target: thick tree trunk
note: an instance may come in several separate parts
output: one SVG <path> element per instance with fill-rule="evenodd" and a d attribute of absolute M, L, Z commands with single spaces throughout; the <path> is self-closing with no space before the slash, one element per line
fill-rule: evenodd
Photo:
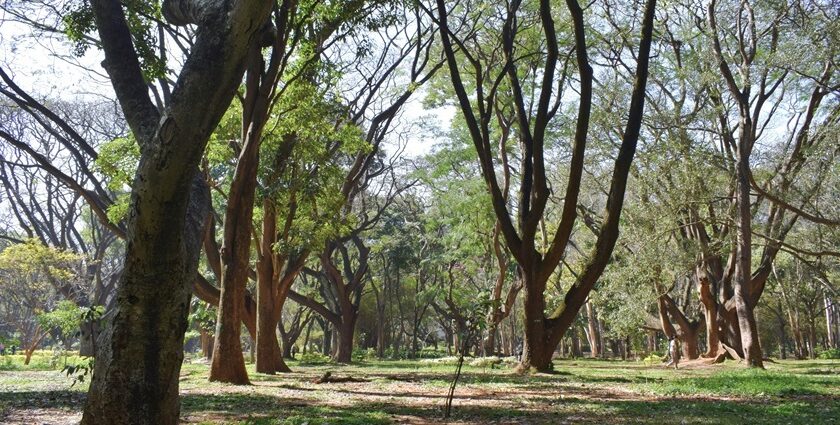
<path fill-rule="evenodd" d="M 352 314 L 346 314 L 348 315 L 343 315 L 341 324 L 336 328 L 338 334 L 337 347 L 335 357 L 335 362 L 347 364 L 352 363 L 352 357 L 354 337 L 356 319 L 356 315 Z"/>
<path fill-rule="evenodd" d="M 758 338 L 757 325 L 752 307 L 743 298 L 743 296 L 736 295 L 734 299 L 736 310 L 738 314 L 738 325 L 740 329 L 742 351 L 744 355 L 744 359 L 750 367 L 763 367 L 762 352 Z"/>
<path fill-rule="evenodd" d="M 735 307 L 734 295 L 729 297 L 727 302 L 720 304 L 719 313 L 717 320 L 722 332 L 718 334 L 722 344 L 725 344 L 738 353 L 743 353 L 743 348 L 741 336 L 741 332 L 737 310 Z"/>
<path fill-rule="evenodd" d="M 285 297 L 287 292 L 279 293 L 279 286 L 283 284 L 279 282 L 278 271 L 274 269 L 274 255 L 272 245 L 274 238 L 276 218 L 274 207 L 270 201 L 264 202 L 263 233 L 262 246 L 258 256 L 257 271 L 257 326 L 256 337 L 255 370 L 260 373 L 271 374 L 291 371 L 283 359 L 283 353 L 279 345 L 276 329 L 281 318 L 283 301 L 280 297 Z"/>
<path fill-rule="evenodd" d="M 244 308 L 243 300 L 250 271 L 251 243 L 259 151 L 264 120 L 262 112 L 266 101 L 259 91 L 260 76 L 264 66 L 260 46 L 254 45 L 249 52 L 245 96 L 242 115 L 242 134 L 243 146 L 239 156 L 229 192 L 224 221 L 224 239 L 220 254 L 222 269 L 221 290 L 213 357 L 210 373 L 210 380 L 238 384 L 249 384 L 240 342 L 240 323 Z M 257 339 L 261 330 L 258 309 Z"/>
<path fill-rule="evenodd" d="M 240 313 L 243 308 L 243 300 L 245 288 L 243 278 L 247 279 L 247 274 L 234 275 L 233 267 L 228 267 L 228 271 L 223 276 L 221 301 L 218 310 L 213 352 L 210 371 L 210 381 L 215 381 L 243 385 L 250 383 L 246 369 L 244 357 L 240 339 L 241 335 L 241 318 Z M 223 278 L 227 275 L 228 279 Z"/>
<path fill-rule="evenodd" d="M 691 326 L 681 329 L 682 347 L 682 356 L 692 360 L 700 357 L 699 344 L 699 326 L 695 325 L 696 326 Z"/>
<path fill-rule="evenodd" d="M 229 196 L 224 225 L 224 241 L 221 250 L 222 275 L 213 354 L 210 371 L 210 380 L 242 385 L 250 383 L 247 373 L 240 340 L 245 291 L 250 269 L 250 250 L 254 194 L 256 174 L 256 163 L 258 143 L 253 139 L 248 139 L 239 158 Z"/>
<path fill-rule="evenodd" d="M 178 379 L 183 356 L 183 340 L 186 329 L 193 281 L 195 277 L 206 215 L 209 211 L 209 193 L 200 174 L 187 172 L 187 182 L 171 192 L 174 197 L 167 202 L 150 201 L 161 192 L 144 187 L 135 192 L 124 270 L 117 291 L 116 305 L 100 338 L 93 377 L 82 420 L 82 424 L 176 424 L 179 419 Z"/>
<path fill-rule="evenodd" d="M 668 337 L 674 336 L 679 338 L 681 341 L 682 356 L 688 359 L 697 359 L 699 356 L 699 333 L 701 326 L 704 322 L 698 320 L 690 321 L 678 307 L 672 298 L 668 294 L 664 294 L 659 297 L 658 305 L 660 312 L 660 319 L 663 330 Z M 673 327 L 668 318 L 669 314 L 678 325 L 678 331 Z"/>
<path fill-rule="evenodd" d="M 276 334 L 276 328 L 279 318 L 274 309 L 275 300 L 271 283 L 271 277 L 268 282 L 258 282 L 257 328 L 256 349 L 255 369 L 258 373 L 273 374 L 278 371 L 277 368 L 278 365 L 277 356 L 281 354 Z"/>
<path fill-rule="evenodd" d="M 523 372 L 532 368 L 540 372 L 549 372 L 552 368 L 552 356 L 556 345 L 549 344 L 545 322 L 545 300 L 542 287 L 529 281 L 534 277 L 527 277 L 528 273 L 523 271 L 522 275 L 525 283 L 524 311 L 525 323 L 523 349 L 522 356 L 518 370 Z"/>
<path fill-rule="evenodd" d="M 257 31 L 269 16 L 271 4 L 258 2 L 202 2 L 200 16 L 191 16 L 197 25 L 195 40 L 165 110 L 160 112 L 151 101 L 121 3 L 113 0 L 92 0 L 91 6 L 105 58 L 104 67 L 108 73 L 126 119 L 142 151 L 132 190 L 124 267 L 110 321 L 100 339 L 94 373 L 82 419 L 82 424 L 176 424 L 180 417 L 178 386 L 192 285 L 195 280 L 199 254 L 210 204 L 209 193 L 197 169 L 207 142 L 236 92 L 245 67 L 245 59 Z M 186 4 L 187 0 L 164 2 Z"/>

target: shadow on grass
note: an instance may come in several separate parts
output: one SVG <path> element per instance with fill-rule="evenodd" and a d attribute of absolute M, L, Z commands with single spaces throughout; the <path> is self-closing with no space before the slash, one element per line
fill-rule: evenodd
<path fill-rule="evenodd" d="M 247 393 L 232 393 L 228 394 L 184 394 L 181 399 L 182 411 L 182 422 L 207 424 L 216 423 L 251 425 L 299 425 L 303 424 L 316 425 L 335 425 L 390 424 L 391 420 L 388 414 L 380 410 L 354 406 L 346 407 L 337 407 L 320 405 L 311 400 Z"/>
<path fill-rule="evenodd" d="M 794 423 L 825 424 L 836 423 L 840 415 L 840 399 L 832 397 L 813 399 L 787 398 L 781 397 L 734 400 L 719 400 L 701 397 L 663 398 L 652 400 L 590 398 L 584 395 L 571 393 L 564 397 L 548 395 L 523 397 L 521 404 L 511 406 L 477 405 L 456 397 L 452 420 L 473 423 L 518 423 L 541 424 L 578 423 L 630 423 L 651 424 L 674 423 L 699 424 L 736 424 L 747 423 L 780 424 Z M 339 406 L 329 406 L 312 399 L 246 393 L 185 394 L 182 398 L 182 420 L 187 423 L 213 424 L 218 423 L 245 425 L 329 425 L 346 424 L 350 425 L 404 423 L 407 416 L 421 418 L 427 423 L 442 423 L 442 400 L 436 399 L 420 404 L 406 404 L 402 398 L 391 401 L 358 401 Z M 84 400 L 84 394 L 72 391 L 0 392 L 0 410 L 46 408 L 80 411 Z"/>
<path fill-rule="evenodd" d="M 77 408 L 81 410 L 84 401 L 86 397 L 85 393 L 71 390 L 51 390 L 49 391 L 0 391 L 0 407 L 13 408 L 18 408 L 22 407 L 29 408 Z"/>

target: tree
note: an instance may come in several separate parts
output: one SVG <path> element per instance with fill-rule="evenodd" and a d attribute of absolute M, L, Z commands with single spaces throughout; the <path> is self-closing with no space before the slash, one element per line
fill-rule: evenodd
<path fill-rule="evenodd" d="M 59 288 L 74 287 L 78 285 L 83 263 L 82 258 L 72 252 L 45 246 L 36 239 L 28 239 L 27 241 L 7 247 L 0 253 L 0 292 L 2 296 L 0 307 L 5 322 L 12 324 L 19 337 L 25 356 L 24 364 L 28 365 L 33 353 L 52 329 L 51 321 L 44 315 L 60 306 L 61 296 Z"/>
<path fill-rule="evenodd" d="M 123 6 L 112 0 L 91 1 L 92 12 L 105 58 L 104 64 L 128 124 L 141 149 L 141 158 L 132 189 L 124 270 L 117 293 L 117 303 L 103 335 L 85 408 L 82 423 L 141 423 L 158 424 L 177 423 L 179 416 L 178 384 L 192 283 L 195 279 L 209 199 L 197 170 L 206 143 L 235 94 L 245 68 L 247 53 L 260 36 L 259 32 L 269 15 L 270 3 L 227 2 L 163 1 L 162 11 L 166 20 L 174 25 L 196 25 L 196 37 L 165 110 L 159 110 L 151 100 Z"/>
<path fill-rule="evenodd" d="M 545 145 L 550 121 L 556 116 L 563 93 L 552 93 L 560 62 L 558 36 L 550 2 L 545 0 L 531 6 L 539 11 L 531 18 L 540 23 L 540 40 L 545 43 L 547 54 L 531 50 L 516 41 L 527 28 L 518 15 L 526 12 L 520 1 L 511 2 L 506 9 L 482 8 L 472 2 L 460 9 L 476 15 L 460 16 L 461 22 L 481 22 L 483 27 L 503 29 L 482 38 L 474 36 L 476 29 L 469 28 L 464 32 L 449 25 L 453 12 L 440 0 L 436 4 L 436 14 L 452 83 L 472 140 L 478 153 L 480 166 L 507 246 L 517 263 L 525 292 L 525 346 L 521 366 L 523 370 L 532 367 L 544 372 L 550 369 L 552 353 L 584 303 L 589 292 L 608 262 L 618 234 L 618 226 L 628 174 L 640 131 L 651 42 L 655 1 L 646 2 L 629 116 L 616 161 L 605 214 L 591 259 L 554 314 L 546 315 L 545 289 L 547 281 L 564 255 L 575 220 L 591 111 L 593 71 L 588 59 L 584 13 L 576 1 L 567 1 L 574 31 L 573 37 L 580 81 L 580 99 L 569 175 L 560 222 L 545 251 L 541 252 L 536 235 L 545 214 L 550 192 L 545 169 Z M 498 184 L 490 140 L 490 125 L 500 86 L 503 79 L 510 94 L 506 101 L 511 102 L 516 112 L 516 130 L 521 152 L 518 197 L 514 216 Z M 472 96 L 467 92 L 458 55 L 463 56 L 472 68 L 466 68 L 475 88 Z M 528 103 L 522 87 L 524 77 L 539 91 L 533 104 Z M 479 49 L 494 52 L 487 61 L 473 53 Z M 530 59 L 527 68 L 521 59 L 535 54 L 539 60 Z"/>

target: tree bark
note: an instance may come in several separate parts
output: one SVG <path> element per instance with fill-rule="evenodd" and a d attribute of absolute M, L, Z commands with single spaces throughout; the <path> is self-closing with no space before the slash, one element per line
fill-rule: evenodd
<path fill-rule="evenodd" d="M 338 333 L 338 342 L 335 359 L 338 363 L 348 364 L 352 362 L 352 357 L 354 337 L 356 319 L 356 315 L 346 315 L 341 322 L 336 328 Z"/>
<path fill-rule="evenodd" d="M 208 190 L 197 170 L 205 146 L 234 95 L 244 71 L 245 58 L 258 26 L 252 22 L 264 22 L 269 16 L 270 4 L 258 2 L 212 2 L 197 28 L 195 43 L 186 61 L 168 106 L 161 116 L 148 97 L 148 86 L 144 80 L 121 4 L 113 0 L 95 0 L 91 3 L 105 58 L 104 63 L 127 121 L 141 146 L 142 154 L 132 191 L 124 269 L 109 322 L 100 339 L 95 369 L 82 419 L 82 424 L 177 424 L 180 414 L 178 385 L 192 284 L 196 278 L 198 259 L 210 202 Z"/>

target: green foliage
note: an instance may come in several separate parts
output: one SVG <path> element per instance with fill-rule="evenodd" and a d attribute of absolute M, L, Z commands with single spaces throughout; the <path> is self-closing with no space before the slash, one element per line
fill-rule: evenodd
<path fill-rule="evenodd" d="M 78 328 L 81 313 L 80 309 L 74 302 L 67 300 L 61 300 L 52 311 L 42 313 L 38 315 L 38 321 L 43 328 L 56 330 L 66 337 L 72 336 Z"/>
<path fill-rule="evenodd" d="M 93 357 L 89 357 L 76 364 L 66 365 L 62 368 L 62 372 L 66 374 L 67 377 L 72 377 L 72 382 L 71 387 L 77 384 L 86 382 L 85 381 L 88 377 L 92 376 L 94 368 L 94 363 L 95 359 Z"/>
<path fill-rule="evenodd" d="M 0 252 L 0 271 L 26 276 L 33 287 L 49 286 L 48 279 L 66 280 L 75 277 L 75 266 L 83 257 L 73 252 L 43 245 L 38 240 L 33 238 L 21 243 L 12 245 Z"/>
<path fill-rule="evenodd" d="M 193 299 L 191 311 L 189 316 L 189 320 L 191 324 L 203 330 L 213 336 L 215 332 L 216 321 L 218 313 L 217 307 L 206 303 L 198 299 Z"/>
<path fill-rule="evenodd" d="M 817 358 L 825 360 L 834 359 L 840 359 L 840 349 L 834 348 L 830 348 L 832 349 L 827 349 L 822 351 L 818 353 Z"/>
<path fill-rule="evenodd" d="M 96 167 L 105 176 L 108 188 L 117 194 L 113 204 L 107 210 L 108 219 L 113 223 L 118 223 L 126 217 L 130 206 L 130 189 L 133 184 L 134 175 L 139 163 L 140 155 L 140 148 L 133 136 L 118 138 L 102 144 L 99 148 L 99 155 L 96 161 Z"/>
<path fill-rule="evenodd" d="M 156 1 L 150 2 L 135 0 L 129 0 L 122 3 L 124 7 L 127 22 L 140 63 L 141 69 L 146 80 L 151 81 L 165 76 L 167 71 L 166 58 L 159 55 L 158 47 L 160 42 L 158 31 L 158 23 L 163 19 L 160 10 L 160 2 Z M 76 1 L 65 2 L 61 15 L 61 23 L 62 29 L 73 45 L 73 51 L 76 56 L 83 56 L 93 44 L 92 40 L 95 29 L 94 15 L 89 1 Z"/>
<path fill-rule="evenodd" d="M 354 362 L 362 362 L 368 360 L 376 359 L 377 358 L 376 354 L 376 350 L 373 348 L 369 348 L 365 349 L 354 349 L 352 354 L 352 358 Z"/>
<path fill-rule="evenodd" d="M 332 364 L 332 360 L 330 357 L 317 352 L 310 351 L 304 354 L 300 354 L 298 359 L 300 365 L 323 365 Z"/>
<path fill-rule="evenodd" d="M 656 353 L 650 353 L 648 356 L 643 359 L 644 364 L 648 366 L 651 366 L 656 365 L 661 363 L 665 360 L 665 356 L 661 356 Z"/>
<path fill-rule="evenodd" d="M 34 352 L 29 365 L 24 365 L 25 356 L 22 350 L 18 350 L 16 355 L 9 354 L 7 345 L 7 355 L 0 357 L 0 371 L 45 371 L 54 372 L 50 376 L 55 377 L 54 371 L 60 371 L 65 363 L 64 361 L 57 361 L 57 356 L 69 363 L 75 363 L 84 361 L 84 358 L 78 356 L 76 352 L 69 352 L 58 349 L 58 355 L 55 350 L 37 350 Z"/>

